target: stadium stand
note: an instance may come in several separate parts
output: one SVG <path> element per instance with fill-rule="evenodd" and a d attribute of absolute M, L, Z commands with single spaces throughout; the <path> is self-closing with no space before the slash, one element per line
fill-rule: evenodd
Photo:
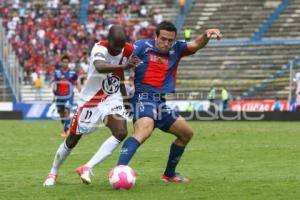
<path fill-rule="evenodd" d="M 177 91 L 182 93 L 182 95 L 177 95 L 173 98 L 205 99 L 211 85 L 215 85 L 219 91 L 223 87 L 227 88 L 235 99 L 274 99 L 278 97 L 282 99 L 287 99 L 290 91 L 289 83 L 290 81 L 288 64 L 299 55 L 299 41 L 287 44 L 285 40 L 274 40 L 270 37 L 268 43 L 252 42 L 249 40 L 261 26 L 282 3 L 279 1 L 238 1 L 238 0 L 227 2 L 219 0 L 211 1 L 203 1 L 194 1 L 194 4 L 186 20 L 185 27 L 192 27 L 194 37 L 208 28 L 218 27 L 222 30 L 225 41 L 211 45 L 200 51 L 194 56 L 185 58 L 181 64 L 178 73 L 179 79 L 177 83 Z M 294 8 L 298 6 L 297 1 L 293 1 L 283 13 L 283 15 L 294 16 L 298 11 Z M 287 37 L 294 36 L 286 34 Z"/>
<path fill-rule="evenodd" d="M 230 38 L 234 39 L 245 38 L 249 38 L 264 21 L 271 13 L 272 11 L 277 5 L 279 1 L 257 0 L 249 1 L 231 0 L 233 1 L 217 0 L 204 0 L 200 1 L 194 1 L 192 8 L 187 17 L 184 26 L 192 28 L 193 36 L 204 31 L 208 28 L 217 27 L 222 30 L 224 38 Z"/>
<path fill-rule="evenodd" d="M 287 99 L 287 98 L 290 94 L 290 87 L 289 83 L 290 83 L 291 76 L 292 74 L 293 77 L 294 73 L 290 74 L 290 70 L 294 71 L 292 72 L 300 71 L 300 57 L 298 56 L 297 58 L 290 63 L 284 66 L 280 69 L 275 72 L 270 78 L 266 79 L 244 94 L 245 95 L 247 99 L 264 99 L 267 97 L 265 96 L 277 97 L 281 99 Z M 293 91 L 291 94 L 291 99 L 295 99 L 295 94 Z"/>
<path fill-rule="evenodd" d="M 208 28 L 217 27 L 223 31 L 224 41 L 210 44 L 193 56 L 183 59 L 178 72 L 177 91 L 182 95 L 170 96 L 169 99 L 206 99 L 206 95 L 211 85 L 216 86 L 218 90 L 225 86 L 233 97 L 239 99 L 274 99 L 276 96 L 286 100 L 289 92 L 289 63 L 297 58 L 300 52 L 298 31 L 299 0 L 291 1 L 284 1 L 286 5 L 279 14 L 278 18 L 268 21 L 269 29 L 262 32 L 263 40 L 251 41 L 251 37 L 255 35 L 283 2 L 278 0 L 261 0 L 245 1 L 233 0 L 229 2 L 224 0 L 204 0 L 200 1 L 194 1 L 191 9 L 186 17 L 185 23 L 178 35 L 182 39 L 182 30 L 186 27 L 192 28 L 192 33 L 194 37 Z M 33 87 L 30 83 L 30 74 L 32 70 L 45 75 L 45 80 L 42 91 L 42 101 L 49 101 L 53 99 L 48 83 L 51 73 L 62 54 L 67 53 L 73 56 L 73 65 L 79 69 L 82 61 L 87 59 L 87 53 L 95 41 L 106 37 L 108 25 L 112 23 L 124 25 L 130 37 L 131 41 L 152 36 L 156 24 L 163 19 L 173 21 L 179 11 L 178 5 L 172 1 L 147 0 L 123 1 L 89 0 L 89 6 L 82 7 L 82 2 L 72 0 L 60 1 L 52 0 L 47 2 L 36 0 L 28 7 L 27 15 L 31 16 L 33 20 L 27 20 L 28 16 L 20 27 L 8 22 L 15 22 L 22 18 L 22 9 L 17 8 L 18 12 L 14 12 L 16 6 L 2 6 L 1 11 L 4 25 L 7 29 L 7 36 L 19 57 L 20 63 L 24 70 L 24 77 L 22 89 L 22 100 L 26 102 L 35 100 Z M 34 33 L 38 31 L 50 39 L 42 45 Z M 44 31 L 39 29 L 44 21 L 49 22 L 48 26 L 44 24 Z M 15 39 L 23 36 L 23 44 Z M 26 59 L 26 50 L 31 55 Z M 41 52 L 48 52 L 43 56 L 39 56 Z M 88 13 L 88 16 L 82 17 L 82 13 Z M 12 37 L 14 30 L 17 37 Z M 84 27 L 79 23 L 85 21 Z M 297 69 L 297 61 L 293 69 Z M 269 41 L 263 42 L 266 37 Z M 72 26 L 66 26 L 69 22 Z"/>
<path fill-rule="evenodd" d="M 258 45 L 236 46 L 210 46 L 198 52 L 198 53 L 191 57 L 184 58 L 178 72 L 178 92 L 184 91 L 188 93 L 192 91 L 196 92 L 200 95 L 193 98 L 205 98 L 205 93 L 207 93 L 211 85 L 214 85 L 220 89 L 222 87 L 226 87 L 234 97 L 242 97 L 244 92 L 248 91 L 251 87 L 260 83 L 264 80 L 270 77 L 284 66 L 289 63 L 289 61 L 299 54 L 299 44 L 293 45 Z M 281 95 L 280 97 L 284 98 L 288 96 Z M 273 98 L 275 94 L 269 98 Z M 288 87 L 288 82 L 286 84 Z"/>
<path fill-rule="evenodd" d="M 294 37 L 299 37 L 300 27 L 299 25 L 300 21 L 300 0 L 293 0 L 288 7 L 279 17 L 276 21 L 271 27 L 263 36 L 266 37 L 279 37 L 283 38 Z"/>
<path fill-rule="evenodd" d="M 72 0 L 59 2 L 54 0 L 46 2 L 38 0 L 21 4 L 11 2 L 7 5 L 1 7 L 1 12 L 3 20 L 3 24 L 7 31 L 7 37 L 19 58 L 20 63 L 24 70 L 24 77 L 22 89 L 22 102 L 35 101 L 34 90 L 32 86 L 31 75 L 37 73 L 45 77 L 42 90 L 42 101 L 49 101 L 53 98 L 49 88 L 49 81 L 52 73 L 61 55 L 66 54 L 70 55 L 72 59 L 72 65 L 78 70 L 80 74 L 84 74 L 81 65 L 87 64 L 88 54 L 93 44 L 97 41 L 106 38 L 108 28 L 110 24 L 119 24 L 125 26 L 132 41 L 142 38 L 152 37 L 156 24 L 163 20 L 165 15 L 160 14 L 161 10 L 156 10 L 159 6 L 164 5 L 163 9 L 170 11 L 165 5 L 156 0 L 149 1 L 149 5 L 142 1 L 130 1 L 129 3 L 124 1 L 110 1 L 92 0 L 87 8 L 86 4 L 71 4 Z M 81 14 L 78 19 L 77 13 L 80 9 L 80 14 L 84 13 L 84 9 L 88 9 L 89 15 L 84 25 L 80 25 Z M 84 5 L 85 8 L 79 7 Z M 171 13 L 166 11 L 165 13 Z"/>

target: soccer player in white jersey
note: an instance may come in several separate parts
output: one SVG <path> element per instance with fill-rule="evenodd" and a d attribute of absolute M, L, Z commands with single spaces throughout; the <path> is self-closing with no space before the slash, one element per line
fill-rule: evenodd
<path fill-rule="evenodd" d="M 297 72 L 294 79 L 293 78 L 294 84 L 294 88 L 296 92 L 296 109 L 299 113 L 300 111 L 300 72 Z"/>
<path fill-rule="evenodd" d="M 91 183 L 91 169 L 112 154 L 113 152 L 127 135 L 126 112 L 124 108 L 122 95 L 124 96 L 126 92 L 125 85 L 120 83 L 124 76 L 123 70 L 134 68 L 139 64 L 139 59 L 130 57 L 133 50 L 132 44 L 126 43 L 126 35 L 124 29 L 119 26 L 112 26 L 109 31 L 108 41 L 101 41 L 94 46 L 91 53 L 91 59 L 86 83 L 80 94 L 80 99 L 77 111 L 73 118 L 70 129 L 69 135 L 59 147 L 55 155 L 51 170 L 43 185 L 46 186 L 51 186 L 55 185 L 56 180 L 59 168 L 83 135 L 93 132 L 97 128 L 97 124 L 101 121 L 111 130 L 112 134 L 100 147 L 98 151 L 94 155 L 87 163 L 76 170 L 82 181 L 87 184 Z"/>

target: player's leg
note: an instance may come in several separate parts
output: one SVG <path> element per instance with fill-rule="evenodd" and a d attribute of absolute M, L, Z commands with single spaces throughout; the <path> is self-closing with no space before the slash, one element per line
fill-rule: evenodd
<path fill-rule="evenodd" d="M 77 113 L 75 114 L 73 118 L 73 122 L 70 131 L 70 133 L 67 138 L 63 141 L 58 148 L 54 157 L 54 158 L 51 169 L 48 176 L 43 185 L 46 186 L 51 186 L 55 185 L 55 184 L 59 169 L 65 160 L 69 155 L 71 151 L 77 144 L 81 137 L 81 135 L 76 135 L 77 131 L 78 117 L 81 113 L 81 109 L 78 109 Z"/>
<path fill-rule="evenodd" d="M 71 151 L 76 145 L 80 139 L 81 137 L 81 135 L 70 134 L 60 145 L 57 150 L 55 155 L 54 158 L 51 169 L 46 180 L 45 181 L 43 185 L 46 186 L 51 186 L 55 185 L 56 177 L 57 179 L 58 172 L 61 166 L 66 159 L 69 155 Z"/>
<path fill-rule="evenodd" d="M 63 106 L 58 102 L 56 102 L 56 105 L 57 111 L 59 115 L 61 122 L 62 125 L 64 125 L 65 121 L 64 115 L 65 116 L 64 106 Z"/>
<path fill-rule="evenodd" d="M 115 150 L 116 150 L 120 143 L 122 141 L 126 138 L 127 134 L 127 124 L 126 120 L 123 116 L 114 114 L 112 115 L 107 115 L 104 120 L 105 123 L 108 128 L 110 128 L 112 135 L 107 139 L 103 143 L 98 150 L 88 162 L 84 165 L 76 169 L 81 178 L 83 182 L 83 183 L 90 184 L 91 182 L 91 171 L 95 166 L 99 164 L 111 155 L 112 155 Z"/>
<path fill-rule="evenodd" d="M 68 133 L 70 126 L 71 121 L 70 116 L 70 110 L 69 108 L 65 108 L 64 112 L 63 116 L 64 114 L 64 122 L 63 127 L 64 125 L 64 130 L 62 134 L 63 137 L 67 137 L 68 135 Z"/>
<path fill-rule="evenodd" d="M 171 133 L 177 137 L 175 141 L 171 144 L 170 151 L 166 168 L 164 174 L 161 179 L 162 181 L 171 182 L 187 182 L 190 180 L 176 173 L 176 168 L 184 152 L 186 146 L 189 142 L 193 136 L 193 132 L 191 128 L 187 123 L 185 119 L 181 117 L 178 117 L 175 122 L 171 125 L 167 132 Z"/>
<path fill-rule="evenodd" d="M 148 117 L 143 117 L 135 121 L 134 126 L 134 132 L 132 136 L 126 139 L 122 147 L 117 164 L 120 165 L 128 165 L 128 164 L 134 155 L 139 146 L 148 138 L 150 137 L 154 128 L 154 121 L 152 118 Z"/>
<path fill-rule="evenodd" d="M 62 132 L 61 135 L 63 137 L 67 137 L 68 134 L 67 133 L 68 130 L 66 130 L 66 122 L 68 118 L 69 114 L 69 110 L 66 107 L 66 103 L 65 99 L 62 99 L 62 97 L 56 97 L 56 105 L 57 111 L 59 114 L 61 122 L 63 126 L 64 127 Z"/>
<path fill-rule="evenodd" d="M 118 100 L 114 101 L 111 100 L 102 104 L 98 108 L 98 110 L 92 111 L 96 116 L 98 112 L 98 117 L 92 117 L 98 121 L 103 121 L 106 126 L 111 130 L 112 134 L 113 135 L 106 139 L 95 154 L 93 156 L 86 164 L 81 166 L 77 168 L 77 172 L 83 182 L 83 183 L 90 184 L 91 182 L 92 168 L 99 164 L 112 154 L 119 145 L 124 139 L 127 135 L 127 124 L 126 119 L 124 114 L 125 112 L 123 105 L 123 102 Z"/>
<path fill-rule="evenodd" d="M 154 128 L 154 123 L 155 115 L 154 111 L 156 107 L 155 103 L 147 93 L 145 96 L 142 94 L 135 94 L 132 100 L 134 102 L 132 111 L 133 111 L 134 131 L 133 135 L 132 136 L 127 138 L 124 143 L 120 152 L 120 153 L 117 165 L 122 165 L 129 165 L 128 164 L 134 155 L 136 151 L 139 147 L 146 139 L 150 137 Z"/>
<path fill-rule="evenodd" d="M 70 126 L 71 121 L 70 114 L 72 109 L 73 101 L 73 97 L 74 96 L 70 97 L 71 98 L 67 100 L 64 106 L 64 121 L 65 121 L 63 125 L 64 125 L 64 131 L 66 137 L 68 135 L 68 133 Z"/>

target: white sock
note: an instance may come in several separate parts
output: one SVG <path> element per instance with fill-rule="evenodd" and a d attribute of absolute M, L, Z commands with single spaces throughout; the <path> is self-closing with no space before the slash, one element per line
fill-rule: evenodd
<path fill-rule="evenodd" d="M 120 141 L 113 136 L 111 136 L 104 142 L 98 150 L 93 156 L 85 165 L 86 166 L 92 168 L 103 161 L 104 160 L 113 153 L 115 149 L 119 146 L 120 142 Z"/>
<path fill-rule="evenodd" d="M 58 171 L 61 165 L 68 156 L 70 154 L 71 150 L 72 149 L 70 149 L 66 146 L 66 142 L 64 141 L 59 147 L 55 155 L 54 159 L 50 173 L 56 175 L 58 174 Z"/>

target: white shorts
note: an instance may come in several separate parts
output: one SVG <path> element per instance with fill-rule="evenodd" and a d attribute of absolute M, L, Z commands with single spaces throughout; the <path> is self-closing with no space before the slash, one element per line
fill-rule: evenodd
<path fill-rule="evenodd" d="M 99 104 L 98 106 L 94 107 L 80 107 L 78 108 L 76 113 L 73 117 L 73 118 L 70 129 L 70 133 L 78 135 L 87 134 L 91 133 L 101 126 L 101 124 L 106 116 L 109 115 L 113 114 L 117 114 L 121 116 L 126 119 L 126 113 L 127 113 L 121 100 L 107 99 Z"/>

